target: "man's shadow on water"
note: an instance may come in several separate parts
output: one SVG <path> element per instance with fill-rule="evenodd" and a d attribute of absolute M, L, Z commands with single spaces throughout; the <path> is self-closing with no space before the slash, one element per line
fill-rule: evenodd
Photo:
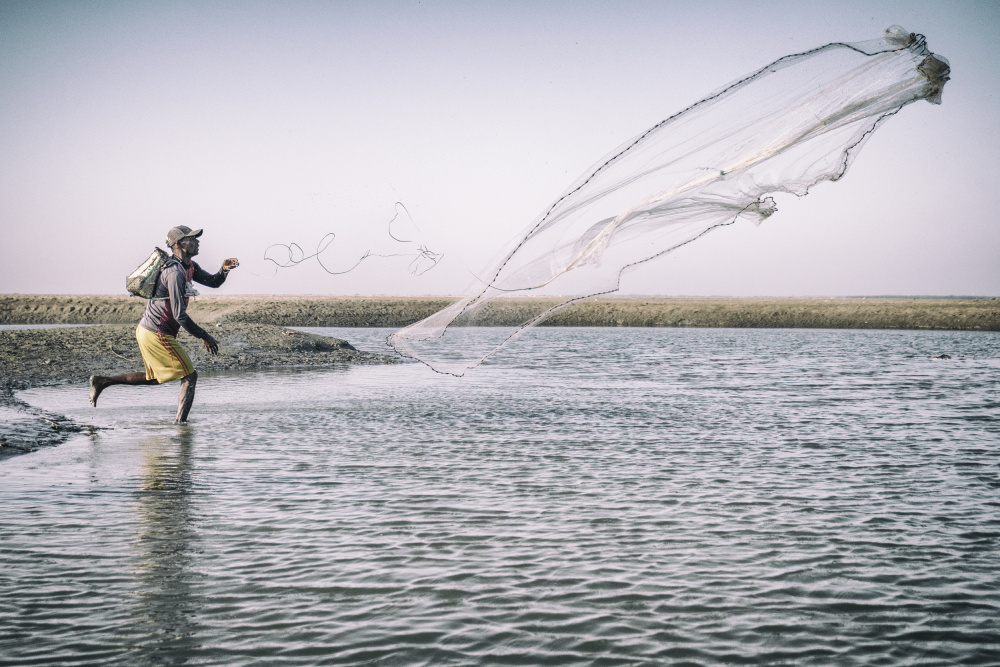
<path fill-rule="evenodd" d="M 192 520 L 192 444 L 195 430 L 188 426 L 180 426 L 175 432 L 152 435 L 141 442 L 142 460 L 138 488 L 134 493 L 137 515 L 133 573 L 136 583 L 130 612 L 129 627 L 125 630 L 133 656 L 145 663 L 181 664 L 191 657 L 200 645 L 198 616 L 200 608 L 197 580 L 201 578 L 191 570 L 196 557 L 198 536 Z"/>

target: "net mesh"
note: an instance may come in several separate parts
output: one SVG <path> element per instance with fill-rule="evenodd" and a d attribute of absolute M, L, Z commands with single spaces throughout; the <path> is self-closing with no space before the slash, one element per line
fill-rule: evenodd
<path fill-rule="evenodd" d="M 577 300 L 616 292 L 623 271 L 688 244 L 713 229 L 744 219 L 758 224 L 777 210 L 771 193 L 789 193 L 803 197 L 818 182 L 839 180 L 877 126 L 909 103 L 922 99 L 938 104 L 950 71 L 946 60 L 929 52 L 924 38 L 893 25 L 880 39 L 859 43 L 834 43 L 782 58 L 717 91 L 659 123 L 602 158 L 563 193 L 475 280 L 456 303 L 391 335 L 387 341 L 401 354 L 420 360 L 439 372 L 461 375 L 552 314 Z M 473 344 L 454 345 L 455 327 L 496 325 L 505 300 L 521 296 L 544 296 L 533 309 L 530 300 L 517 306 L 524 320 L 477 333 Z"/>

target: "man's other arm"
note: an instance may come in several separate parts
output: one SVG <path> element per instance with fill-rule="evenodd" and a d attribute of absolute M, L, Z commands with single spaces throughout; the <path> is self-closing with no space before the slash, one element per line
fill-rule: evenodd
<path fill-rule="evenodd" d="M 167 286 L 172 313 L 179 324 L 190 334 L 199 339 L 206 340 L 210 338 L 209 334 L 194 322 L 187 314 L 184 296 L 184 287 L 185 279 L 183 273 L 179 270 L 168 271 L 165 282 Z"/>

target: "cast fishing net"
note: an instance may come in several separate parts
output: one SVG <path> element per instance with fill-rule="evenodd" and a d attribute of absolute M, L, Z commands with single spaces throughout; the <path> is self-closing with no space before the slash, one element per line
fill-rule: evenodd
<path fill-rule="evenodd" d="M 423 362 L 438 371 L 460 375 L 560 309 L 579 300 L 616 291 L 623 271 L 687 244 L 711 230 L 744 219 L 758 224 L 777 210 L 769 193 L 790 193 L 803 197 L 816 182 L 841 178 L 873 130 L 907 104 L 922 99 L 938 104 L 950 70 L 946 60 L 929 52 L 924 37 L 893 26 L 880 39 L 861 43 L 832 43 L 806 52 L 785 56 L 667 118 L 602 158 L 553 202 L 491 266 L 482 272 L 458 302 L 389 336 L 388 342 L 400 353 Z M 515 325 L 471 331 L 456 328 L 495 325 L 504 300 L 538 294 L 551 298 L 518 302 L 523 319 Z"/>

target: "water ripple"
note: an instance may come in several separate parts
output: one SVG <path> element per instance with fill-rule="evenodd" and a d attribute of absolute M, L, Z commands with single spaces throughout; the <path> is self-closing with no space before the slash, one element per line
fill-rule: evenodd
<path fill-rule="evenodd" d="M 164 424 L 174 391 L 106 392 L 100 411 L 86 409 L 79 388 L 35 390 L 21 396 L 35 405 L 117 428 L 5 462 L 1 472 L 0 662 L 86 664 L 656 665 L 773 664 L 817 665 L 994 664 L 1000 651 L 1000 518 L 999 336 L 988 333 L 537 329 L 466 379 L 437 376 L 416 365 L 205 377 L 190 428 Z M 950 363 L 929 360 L 943 349 L 952 354 Z M 375 340 L 385 332 L 356 332 Z"/>

